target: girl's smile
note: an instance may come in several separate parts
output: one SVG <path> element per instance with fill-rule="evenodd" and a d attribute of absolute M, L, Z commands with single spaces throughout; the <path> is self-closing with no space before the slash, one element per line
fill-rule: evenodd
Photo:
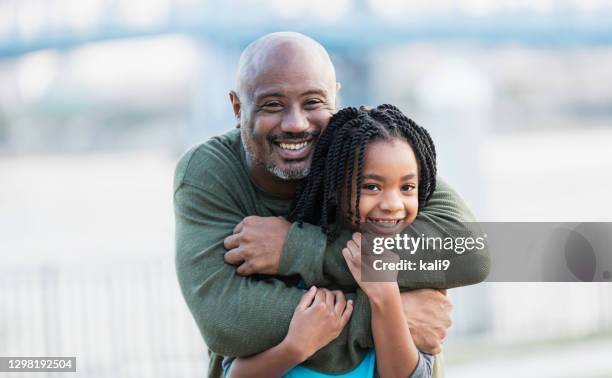
<path fill-rule="evenodd" d="M 370 142 L 366 148 L 364 163 L 359 209 L 362 226 L 368 231 L 387 234 L 399 232 L 415 219 L 418 211 L 418 164 L 412 148 L 406 141 L 396 138 L 389 140 L 378 140 Z"/>

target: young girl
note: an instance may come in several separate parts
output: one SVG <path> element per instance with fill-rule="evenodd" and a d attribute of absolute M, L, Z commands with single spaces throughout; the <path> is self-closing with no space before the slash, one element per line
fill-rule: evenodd
<path fill-rule="evenodd" d="M 320 225 L 330 240 L 336 239 L 339 228 L 349 228 L 357 231 L 364 230 L 385 234 L 397 233 L 416 218 L 419 207 L 423 206 L 435 190 L 436 156 L 434 145 L 427 131 L 409 119 L 394 106 L 385 104 L 373 109 L 346 108 L 336 114 L 320 137 L 315 150 L 310 173 L 300 189 L 289 220 Z M 287 336 L 278 346 L 254 356 L 224 360 L 227 377 L 331 377 L 305 368 L 299 365 L 339 335 L 352 313 L 352 301 L 346 302 L 342 293 L 313 287 L 305 293 L 294 313 Z M 353 371 L 333 377 L 431 377 L 433 357 L 418 351 L 413 341 L 402 309 L 398 282 L 367 282 L 361 278 L 361 234 L 356 232 L 342 252 L 349 268 L 359 286 L 368 297 L 371 307 L 371 326 L 375 347 Z"/>

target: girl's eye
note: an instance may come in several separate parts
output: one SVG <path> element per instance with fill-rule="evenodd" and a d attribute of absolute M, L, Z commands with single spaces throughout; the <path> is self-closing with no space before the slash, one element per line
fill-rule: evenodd
<path fill-rule="evenodd" d="M 402 191 L 411 191 L 415 189 L 415 185 L 411 184 L 407 184 L 402 186 Z"/>
<path fill-rule="evenodd" d="M 374 191 L 378 191 L 381 189 L 375 184 L 363 184 L 362 187 L 362 189 L 367 190 Z"/>

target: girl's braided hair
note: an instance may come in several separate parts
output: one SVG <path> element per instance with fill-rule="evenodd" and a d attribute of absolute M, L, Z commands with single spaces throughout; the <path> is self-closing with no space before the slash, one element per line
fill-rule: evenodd
<path fill-rule="evenodd" d="M 288 219 L 292 222 L 298 221 L 300 227 L 304 221 L 320 226 L 331 241 L 335 239 L 342 220 L 340 201 L 345 200 L 349 211 L 345 218 L 351 223 L 360 224 L 359 206 L 363 172 L 365 150 L 369 141 L 380 140 L 389 141 L 395 138 L 403 139 L 411 145 L 415 154 L 419 169 L 418 199 L 420 209 L 426 203 L 435 189 L 436 181 L 436 154 L 433 142 L 428 132 L 403 114 L 396 106 L 384 104 L 373 109 L 349 107 L 341 110 L 332 117 L 327 128 L 323 131 L 315 148 L 310 173 L 300 186 Z M 350 202 L 352 195 L 352 181 L 356 178 L 356 190 L 354 207 Z M 355 209 L 354 215 L 351 209 Z"/>

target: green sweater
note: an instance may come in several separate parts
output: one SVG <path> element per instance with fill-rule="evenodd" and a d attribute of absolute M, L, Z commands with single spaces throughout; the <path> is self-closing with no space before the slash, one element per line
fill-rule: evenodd
<path fill-rule="evenodd" d="M 181 290 L 209 349 L 210 360 L 209 377 L 221 377 L 221 356 L 246 356 L 261 352 L 280 343 L 286 335 L 294 310 L 304 291 L 291 284 L 298 275 L 307 286 L 342 288 L 347 297 L 354 300 L 354 313 L 341 335 L 306 361 L 305 366 L 328 373 L 339 373 L 349 371 L 359 363 L 369 348 L 374 347 L 370 324 L 370 307 L 366 296 L 358 288 L 340 252 L 350 237 L 348 230 L 334 243 L 327 245 L 325 236 L 318 227 L 306 224 L 302 228 L 292 224 L 284 246 L 278 276 L 259 276 L 243 277 L 235 274 L 235 267 L 224 262 L 224 239 L 243 218 L 250 215 L 267 216 L 287 216 L 292 201 L 275 197 L 257 188 L 248 173 L 239 130 L 232 130 L 191 149 L 182 156 L 176 168 L 174 183 L 174 204 L 176 223 L 176 268 Z M 461 228 L 461 222 L 474 221 L 473 217 L 458 195 L 442 181 L 438 180 L 437 188 L 426 207 L 421 210 L 413 225 L 417 235 L 422 232 L 436 236 L 453 236 L 447 230 Z M 443 273 L 399 272 L 398 283 L 403 290 L 425 287 L 449 288 L 482 282 L 489 270 L 489 258 L 486 250 L 478 254 L 448 255 L 455 265 L 462 264 L 461 274 L 453 277 Z"/>

